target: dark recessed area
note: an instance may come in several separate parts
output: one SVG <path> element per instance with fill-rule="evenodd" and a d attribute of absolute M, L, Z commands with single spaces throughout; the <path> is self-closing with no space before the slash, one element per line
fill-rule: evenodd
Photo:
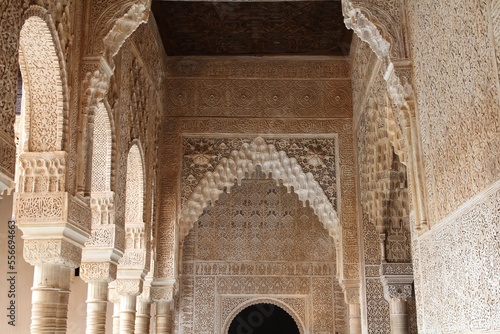
<path fill-rule="evenodd" d="M 168 56 L 196 55 L 321 55 L 348 56 L 353 32 L 345 28 L 340 1 L 299 1 L 277 2 L 214 2 L 192 1 L 161 1 L 157 0 L 152 2 L 152 9 Z"/>
<path fill-rule="evenodd" d="M 299 334 L 299 330 L 293 318 L 285 311 L 280 307 L 270 304 L 261 303 L 249 306 L 243 310 L 235 317 L 231 323 L 228 334 L 241 334 L 245 333 L 260 334 Z"/>

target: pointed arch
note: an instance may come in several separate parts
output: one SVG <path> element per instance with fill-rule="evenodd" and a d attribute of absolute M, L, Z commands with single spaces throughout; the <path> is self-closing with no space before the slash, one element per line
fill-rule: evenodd
<path fill-rule="evenodd" d="M 340 225 L 337 213 L 320 186 L 311 173 L 304 173 L 301 167 L 294 158 L 289 158 L 284 151 L 277 151 L 274 145 L 266 143 L 263 138 L 258 137 L 249 144 L 245 143 L 240 151 L 233 151 L 230 157 L 222 159 L 219 165 L 211 172 L 207 172 L 204 177 L 194 189 L 181 213 L 180 224 L 180 236 L 182 241 L 187 235 L 206 207 L 211 203 L 215 203 L 223 191 L 230 192 L 231 187 L 253 173 L 259 165 L 262 172 L 272 177 L 277 182 L 282 182 L 289 191 L 293 190 L 304 205 L 310 205 L 320 221 L 337 243 L 340 238 Z"/>
<path fill-rule="evenodd" d="M 355 6 L 352 1 L 346 0 L 342 0 L 342 4 L 345 24 L 348 29 L 352 29 L 361 40 L 369 44 L 374 53 L 381 59 L 383 68 L 384 78 L 387 83 L 387 90 L 394 104 L 400 108 L 408 111 L 410 108 L 406 100 L 409 96 L 410 92 L 402 83 L 394 68 L 394 64 L 391 58 L 391 45 L 387 39 L 382 35 L 379 29 L 363 12 L 361 8 Z M 386 31 L 388 27 L 384 27 Z"/>
<path fill-rule="evenodd" d="M 64 86 L 63 73 L 52 33 L 46 20 L 41 17 L 29 12 L 32 16 L 27 16 L 20 33 L 19 52 L 19 61 L 23 79 L 25 107 L 25 111 L 21 116 L 21 129 L 20 148 L 21 152 L 40 152 L 63 151 L 65 108 Z M 45 18 L 50 21 L 49 17 L 45 14 Z"/>
<path fill-rule="evenodd" d="M 149 16 L 151 4 L 151 0 L 139 0 L 135 2 L 127 1 L 123 1 L 119 4 L 111 4 L 109 8 L 118 8 L 126 14 L 114 21 L 109 20 L 105 26 L 112 25 L 111 29 L 104 37 L 101 35 L 97 37 L 102 39 L 103 46 L 99 56 L 100 60 L 93 70 L 86 73 L 83 85 L 81 116 L 80 126 L 83 128 L 87 127 L 79 139 L 78 158 L 81 162 L 85 162 L 85 153 L 89 150 L 86 146 L 87 139 L 91 130 L 88 129 L 89 120 L 87 116 L 93 117 L 99 104 L 103 101 L 108 91 L 112 77 L 115 71 L 114 57 L 126 41 L 138 27 L 141 24 L 147 22 Z M 85 187 L 85 180 L 88 176 L 88 167 L 81 163 L 75 165 L 76 173 L 76 183 L 78 187 Z M 116 154 L 114 145 L 112 148 L 112 157 Z M 111 172 L 113 174 L 114 166 L 113 162 Z M 109 14 L 111 11 L 109 9 L 104 12 Z M 99 21 L 105 20 L 103 16 Z"/>

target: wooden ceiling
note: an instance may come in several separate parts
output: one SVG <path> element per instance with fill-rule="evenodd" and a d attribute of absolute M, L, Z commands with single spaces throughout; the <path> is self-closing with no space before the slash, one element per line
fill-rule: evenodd
<path fill-rule="evenodd" d="M 152 9 L 168 56 L 207 55 L 317 55 L 348 56 L 353 32 L 346 29 L 344 25 L 340 1 L 297 1 L 269 2 L 171 1 L 153 0 Z"/>

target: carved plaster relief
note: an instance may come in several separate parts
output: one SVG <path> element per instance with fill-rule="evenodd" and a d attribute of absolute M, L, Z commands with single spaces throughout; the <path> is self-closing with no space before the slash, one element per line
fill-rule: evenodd
<path fill-rule="evenodd" d="M 0 162 L 0 172 L 14 181 L 15 153 L 16 152 L 14 130 L 16 102 L 16 95 L 18 83 L 17 77 L 18 71 L 18 46 L 20 26 L 20 13 L 17 9 L 17 2 L 12 0 L 5 0 L 0 5 L 0 29 L 3 33 L 0 42 L 0 63 L 3 65 L 0 70 L 0 155 L 3 157 Z"/>
<path fill-rule="evenodd" d="M 500 265 L 499 243 L 500 225 L 500 200 L 499 181 L 489 191 L 461 210 L 460 214 L 451 216 L 429 233 L 415 240 L 415 276 L 419 318 L 419 329 L 426 333 L 470 333 L 483 331 L 500 332 Z"/>
<path fill-rule="evenodd" d="M 176 316 L 179 322 L 174 333 L 220 332 L 220 328 L 228 325 L 230 316 L 238 306 L 259 297 L 285 302 L 297 315 L 298 323 L 306 325 L 306 332 L 322 333 L 345 332 L 345 311 L 342 291 L 335 277 L 335 252 L 333 241 L 322 227 L 312 209 L 301 205 L 297 195 L 288 192 L 284 186 L 277 186 L 275 181 L 265 179 L 265 175 L 258 171 L 248 180 L 242 180 L 241 186 L 235 185 L 229 193 L 223 193 L 217 202 L 207 208 L 187 237 L 184 243 L 182 276 L 179 303 L 176 307 Z"/>
<path fill-rule="evenodd" d="M 492 37 L 489 32 L 491 9 L 489 1 L 473 2 L 457 1 L 445 2 L 422 1 L 408 4 L 408 13 L 414 63 L 414 74 L 417 97 L 418 120 L 421 133 L 429 207 L 431 222 L 436 224 L 468 199 L 485 189 L 500 177 L 500 166 L 499 162 L 500 142 L 499 130 L 500 126 L 500 91 L 498 85 L 498 70 Z M 461 22 L 458 26 L 452 22 Z"/>

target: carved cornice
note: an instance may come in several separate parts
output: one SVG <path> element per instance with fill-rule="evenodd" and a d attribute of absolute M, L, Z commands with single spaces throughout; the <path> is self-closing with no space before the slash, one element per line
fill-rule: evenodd
<path fill-rule="evenodd" d="M 310 57 L 299 59 L 295 56 L 291 57 L 275 57 L 264 60 L 253 57 L 225 57 L 222 59 L 218 57 L 172 57 L 167 60 L 167 77 L 192 77 L 197 78 L 201 77 L 220 78 L 226 79 L 229 78 L 283 78 L 287 79 L 300 78 L 308 78 L 316 80 L 323 78 L 328 80 L 337 79 L 345 79 L 350 80 L 351 76 L 350 71 L 350 63 L 344 60 L 321 57 Z"/>

